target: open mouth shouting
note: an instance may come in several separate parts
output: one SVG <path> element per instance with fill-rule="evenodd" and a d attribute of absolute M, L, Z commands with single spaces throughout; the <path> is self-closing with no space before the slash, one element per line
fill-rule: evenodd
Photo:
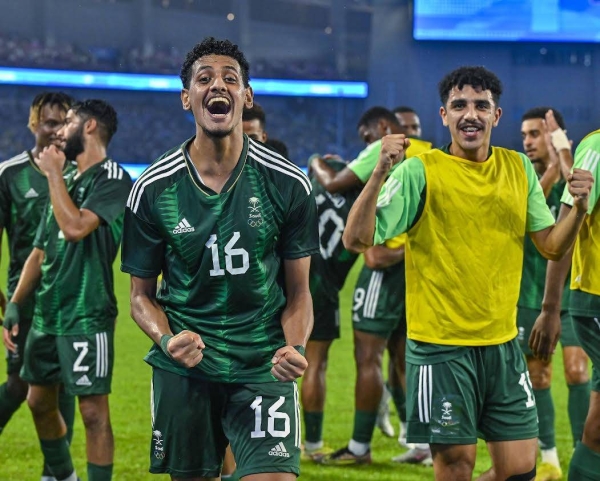
<path fill-rule="evenodd" d="M 231 110 L 231 104 L 230 100 L 225 97 L 219 96 L 210 99 L 207 103 L 206 107 L 209 113 L 212 117 L 217 119 L 226 117 Z"/>

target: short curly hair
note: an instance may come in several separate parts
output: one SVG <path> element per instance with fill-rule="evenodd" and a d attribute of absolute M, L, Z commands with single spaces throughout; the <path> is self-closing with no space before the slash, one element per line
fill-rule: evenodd
<path fill-rule="evenodd" d="M 30 107 L 30 111 L 28 121 L 28 127 L 33 134 L 39 125 L 41 111 L 45 105 L 49 105 L 52 107 L 57 106 L 66 113 L 73 102 L 73 99 L 68 95 L 62 92 L 42 92 L 34 98 Z"/>
<path fill-rule="evenodd" d="M 497 106 L 503 90 L 502 83 L 494 73 L 482 66 L 462 66 L 449 73 L 442 79 L 438 85 L 439 94 L 443 105 L 447 102 L 451 90 L 456 86 L 460 91 L 466 85 L 491 91 L 494 102 Z"/>
<path fill-rule="evenodd" d="M 109 104 L 103 100 L 97 99 L 88 99 L 80 102 L 76 102 L 71 106 L 71 111 L 84 120 L 91 118 L 95 119 L 99 127 L 99 131 L 101 139 L 107 147 L 118 128 L 118 123 L 117 114 L 114 108 Z"/>
<path fill-rule="evenodd" d="M 193 64 L 201 57 L 209 55 L 221 55 L 230 57 L 237 61 L 240 66 L 243 82 L 245 87 L 249 87 L 249 63 L 237 45 L 228 40 L 219 40 L 212 37 L 206 37 L 203 41 L 195 45 L 193 49 L 188 52 L 180 70 L 180 78 L 182 82 L 183 88 L 189 88 Z"/>

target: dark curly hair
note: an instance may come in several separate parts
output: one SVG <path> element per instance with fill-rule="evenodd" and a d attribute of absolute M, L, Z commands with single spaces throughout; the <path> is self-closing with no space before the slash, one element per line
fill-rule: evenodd
<path fill-rule="evenodd" d="M 447 102 L 451 90 L 456 86 L 460 91 L 466 85 L 491 91 L 494 102 L 497 107 L 503 89 L 501 82 L 495 74 L 482 66 L 462 66 L 449 73 L 442 79 L 438 85 L 439 94 L 443 105 Z"/>
<path fill-rule="evenodd" d="M 68 95 L 62 92 L 42 92 L 34 98 L 31 104 L 28 122 L 28 127 L 33 134 L 39 123 L 42 108 L 46 105 L 50 105 L 52 107 L 57 106 L 66 113 L 73 102 L 73 99 Z"/>
<path fill-rule="evenodd" d="M 83 101 L 74 103 L 70 109 L 84 121 L 90 118 L 94 118 L 98 124 L 100 133 L 100 138 L 107 147 L 117 129 L 118 125 L 117 114 L 115 110 L 111 105 L 104 101 L 99 99 L 88 99 Z"/>
<path fill-rule="evenodd" d="M 376 123 L 382 119 L 386 120 L 393 124 L 398 124 L 398 121 L 394 114 L 391 111 L 384 107 L 379 106 L 375 106 L 370 108 L 362 114 L 357 124 L 357 129 L 363 126 L 368 127 Z"/>
<path fill-rule="evenodd" d="M 560 112 L 553 108 L 549 107 L 542 106 L 540 107 L 536 107 L 529 110 L 524 113 L 521 120 L 523 121 L 533 119 L 545 119 L 546 112 L 552 109 L 556 122 L 562 130 L 566 129 L 564 119 Z"/>
<path fill-rule="evenodd" d="M 213 37 L 207 37 L 200 43 L 196 44 L 192 50 L 188 52 L 180 70 L 180 78 L 182 82 L 183 88 L 189 88 L 191 78 L 192 66 L 199 58 L 209 55 L 221 55 L 230 57 L 237 61 L 240 66 L 243 82 L 245 87 L 249 87 L 249 64 L 244 55 L 235 43 L 234 44 L 228 40 L 218 40 Z"/>

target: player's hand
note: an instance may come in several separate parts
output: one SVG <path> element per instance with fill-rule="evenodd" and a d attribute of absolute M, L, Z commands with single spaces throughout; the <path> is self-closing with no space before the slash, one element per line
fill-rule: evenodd
<path fill-rule="evenodd" d="M 568 190 L 574 200 L 574 207 L 583 212 L 587 212 L 588 208 L 588 200 L 594 181 L 593 175 L 589 171 L 581 169 L 574 169 L 567 179 L 568 185 Z"/>
<path fill-rule="evenodd" d="M 534 356 L 544 361 L 550 361 L 560 337 L 561 331 L 560 311 L 554 311 L 552 312 L 543 310 L 535 322 L 529 340 L 529 346 Z"/>
<path fill-rule="evenodd" d="M 380 172 L 386 174 L 398 163 L 403 160 L 406 149 L 410 146 L 410 140 L 403 134 L 390 134 L 392 135 L 387 135 L 382 138 L 382 146 L 377 168 Z"/>
<path fill-rule="evenodd" d="M 546 142 L 549 147 L 551 144 L 556 152 L 565 149 L 571 151 L 572 142 L 568 138 L 565 131 L 561 128 L 555 118 L 553 110 L 549 109 L 545 115 L 545 122 L 546 130 L 549 135 L 550 143 L 546 138 Z"/>
<path fill-rule="evenodd" d="M 169 339 L 166 345 L 167 354 L 174 360 L 188 368 L 193 368 L 203 359 L 203 351 L 205 345 L 199 334 L 186 330 L 184 330 Z"/>
<path fill-rule="evenodd" d="M 302 376 L 308 365 L 307 359 L 292 346 L 285 346 L 277 350 L 272 359 L 273 366 L 271 370 L 271 374 L 280 381 L 292 381 Z"/>
<path fill-rule="evenodd" d="M 9 302 L 6 306 L 3 323 L 3 342 L 8 350 L 14 353 L 17 349 L 17 345 L 13 342 L 13 338 L 17 336 L 19 332 L 20 313 L 19 312 L 19 305 L 13 302 Z"/>
<path fill-rule="evenodd" d="M 36 163 L 42 172 L 47 176 L 54 174 L 58 174 L 62 176 L 62 173 L 66 159 L 64 152 L 54 145 L 47 146 L 43 150 L 35 160 Z"/>

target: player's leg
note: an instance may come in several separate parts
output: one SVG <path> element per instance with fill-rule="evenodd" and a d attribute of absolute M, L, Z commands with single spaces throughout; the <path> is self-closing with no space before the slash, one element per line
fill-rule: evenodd
<path fill-rule="evenodd" d="M 592 361 L 592 390 L 589 409 L 585 423 L 582 441 L 578 443 L 573 454 L 569 468 L 569 481 L 596 481 L 600 480 L 600 442 L 600 322 L 600 318 L 577 316 L 573 316 L 574 327 L 581 346 Z"/>
<path fill-rule="evenodd" d="M 21 379 L 19 373 L 22 366 L 23 352 L 27 335 L 30 329 L 31 324 L 31 320 L 24 320 L 20 322 L 18 337 L 13 337 L 13 341 L 17 346 L 17 352 L 15 353 L 8 351 L 6 356 L 7 368 L 7 380 L 4 384 L 0 385 L 0 435 L 12 416 L 18 409 L 27 397 L 28 383 Z"/>
<path fill-rule="evenodd" d="M 389 356 L 389 363 L 387 387 L 389 391 L 396 410 L 400 420 L 400 425 L 398 441 L 401 445 L 406 445 L 406 398 L 405 394 L 406 386 L 406 366 L 405 357 L 406 335 L 406 322 L 401 322 L 397 328 L 393 331 L 388 341 L 387 345 Z"/>
<path fill-rule="evenodd" d="M 487 444 L 493 467 L 477 478 L 477 481 L 503 481 L 507 480 L 532 481 L 536 479 L 536 463 L 537 439 L 531 437 L 531 439 L 511 441 L 495 442 L 491 442 Z"/>
<path fill-rule="evenodd" d="M 572 318 L 566 311 L 561 317 L 561 337 L 560 341 L 563 349 L 563 356 L 565 379 L 567 383 L 569 393 L 568 398 L 568 411 L 573 440 L 573 446 L 582 439 L 584 425 L 589 406 L 590 392 L 589 358 L 581 346 L 575 332 Z"/>
<path fill-rule="evenodd" d="M 308 366 L 302 378 L 301 395 L 301 400 L 305 430 L 304 448 L 303 455 L 311 459 L 316 459 L 327 453 L 324 447 L 323 436 L 323 428 L 324 410 L 326 398 L 326 374 L 328 362 L 328 354 L 332 341 L 340 337 L 339 309 L 335 305 L 329 308 L 321 306 L 314 311 L 314 327 L 306 347 L 305 356 L 308 362 Z"/>
<path fill-rule="evenodd" d="M 481 348 L 481 356 L 482 362 L 479 375 L 485 386 L 482 411 L 478 423 L 478 431 L 487 442 L 492 462 L 492 468 L 480 478 L 484 480 L 531 479 L 535 479 L 538 436 L 538 426 L 536 405 L 525 359 L 516 339 L 502 344 Z"/>
<path fill-rule="evenodd" d="M 221 473 L 221 479 L 224 480 L 226 479 L 231 481 L 240 479 L 235 475 L 235 471 L 236 465 L 235 460 L 230 444 L 226 450 L 224 458 L 223 465 Z"/>
<path fill-rule="evenodd" d="M 35 328 L 31 328 L 26 341 L 21 376 L 23 380 L 27 381 L 30 385 L 27 401 L 33 417 L 45 463 L 49 467 L 50 471 L 57 480 L 75 481 L 77 479 L 70 454 L 66 425 L 59 410 L 58 395 L 62 379 L 56 337 L 39 332 Z"/>
<path fill-rule="evenodd" d="M 409 443 L 430 444 L 433 456 L 435 480 L 470 480 L 475 463 L 477 436 L 476 424 L 479 414 L 481 396 L 480 381 L 477 375 L 477 356 L 474 347 L 463 351 L 458 357 L 448 356 L 431 365 L 421 365 L 410 362 L 410 358 L 406 361 L 407 373 L 407 420 L 408 434 L 407 439 Z"/>
<path fill-rule="evenodd" d="M 87 469 L 89 481 L 109 481 L 112 477 L 114 450 L 114 441 L 110 417 L 108 394 L 110 394 L 114 359 L 114 331 L 109 331 L 94 334 L 71 336 L 57 336 L 57 343 L 63 382 L 68 393 L 77 395 L 79 399 L 79 408 L 85 429 L 87 458 Z"/>
<path fill-rule="evenodd" d="M 542 461 L 538 467 L 538 475 L 539 481 L 561 479 L 562 471 L 556 446 L 555 427 L 555 410 L 551 390 L 552 366 L 550 362 L 543 361 L 534 357 L 529 347 L 528 342 L 534 324 L 541 311 L 535 309 L 519 308 L 517 319 L 519 330 L 518 341 L 521 349 L 525 355 L 539 419 L 539 447 Z"/>
<path fill-rule="evenodd" d="M 253 480 L 292 481 L 299 475 L 301 443 L 299 394 L 296 382 L 268 382 L 264 383 L 234 384 L 222 385 L 225 392 L 222 413 L 222 422 L 224 433 L 229 440 L 237 462 L 236 472 L 240 479 Z"/>
<path fill-rule="evenodd" d="M 153 367 L 151 390 L 151 409 L 152 435 L 150 451 L 150 472 L 156 474 L 169 474 L 173 480 L 208 480 L 219 479 L 222 464 L 228 440 L 223 431 L 221 418 L 224 414 L 226 398 L 221 384 L 207 382 L 173 373 Z M 239 466 L 238 452 L 232 442 L 237 461 Z M 248 409 L 251 415 L 253 410 Z"/>

